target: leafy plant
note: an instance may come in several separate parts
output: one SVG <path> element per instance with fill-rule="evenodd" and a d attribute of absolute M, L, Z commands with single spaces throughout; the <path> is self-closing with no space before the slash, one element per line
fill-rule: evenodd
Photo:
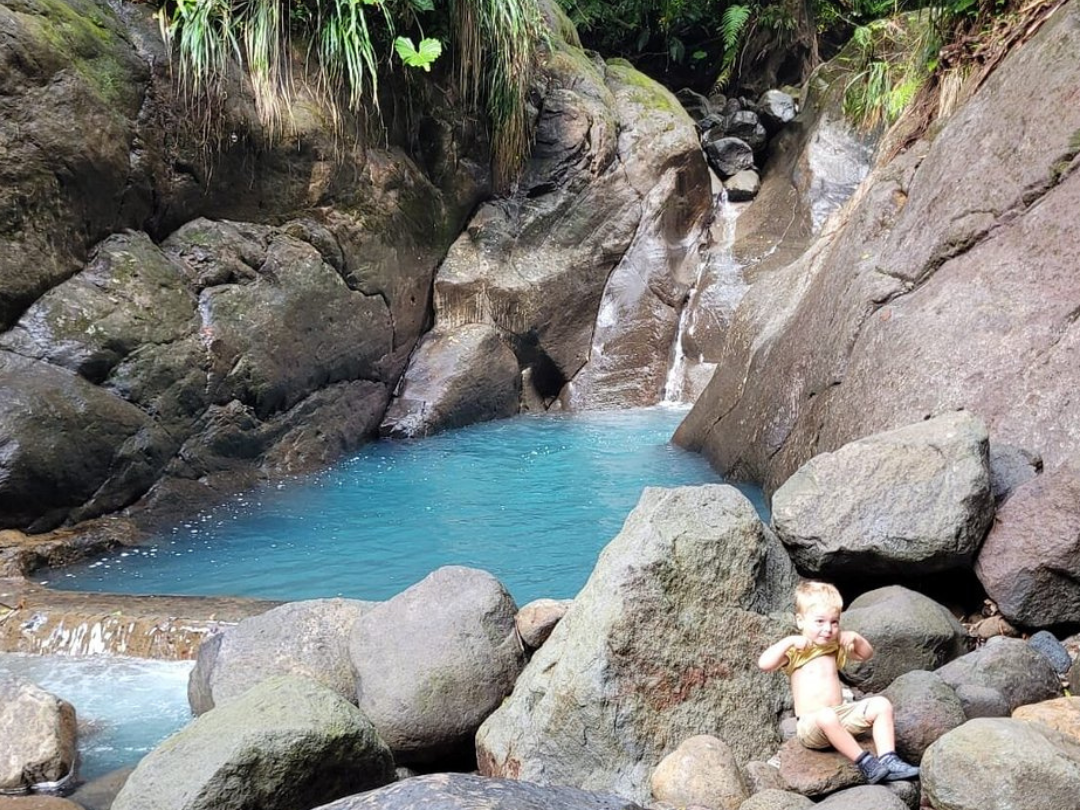
<path fill-rule="evenodd" d="M 285 125 L 291 113 L 293 79 L 290 73 L 289 47 L 294 38 L 315 57 L 317 77 L 336 119 L 336 99 L 342 97 L 349 110 L 379 109 L 379 79 L 394 52 L 406 66 L 429 72 L 445 48 L 441 38 L 420 36 L 418 45 L 407 35 L 396 36 L 397 27 L 418 26 L 422 17 L 430 18 L 431 28 L 445 31 L 456 43 L 459 75 L 467 100 L 486 109 L 492 125 L 495 172 L 504 186 L 527 153 L 530 139 L 525 109 L 526 93 L 531 80 L 540 33 L 539 13 L 535 0 L 443 0 L 437 6 L 434 0 L 167 0 L 158 13 L 163 36 L 178 57 L 180 82 L 196 94 L 207 98 L 219 93 L 233 63 L 241 66 L 249 81 L 260 117 L 271 133 Z"/>
<path fill-rule="evenodd" d="M 399 36 L 394 41 L 395 49 L 405 65 L 417 67 L 429 72 L 432 64 L 441 54 L 443 46 L 439 40 L 431 38 L 422 39 L 418 49 L 413 43 L 411 38 Z"/>

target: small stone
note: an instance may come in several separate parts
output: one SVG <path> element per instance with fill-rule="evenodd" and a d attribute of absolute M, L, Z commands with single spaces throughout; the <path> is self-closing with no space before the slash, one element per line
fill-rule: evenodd
<path fill-rule="evenodd" d="M 1066 649 L 1056 637 L 1048 631 L 1042 630 L 1032 635 L 1028 643 L 1045 657 L 1059 674 L 1066 674 L 1072 665 L 1072 659 Z"/>

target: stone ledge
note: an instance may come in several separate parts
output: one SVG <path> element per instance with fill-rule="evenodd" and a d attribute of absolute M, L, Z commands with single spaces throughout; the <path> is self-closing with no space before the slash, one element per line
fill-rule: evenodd
<path fill-rule="evenodd" d="M 50 590 L 18 577 L 0 578 L 0 651 L 79 656 L 105 654 L 172 660 L 193 659 L 201 642 L 221 629 L 282 604 L 276 601 L 228 597 L 152 596 Z"/>

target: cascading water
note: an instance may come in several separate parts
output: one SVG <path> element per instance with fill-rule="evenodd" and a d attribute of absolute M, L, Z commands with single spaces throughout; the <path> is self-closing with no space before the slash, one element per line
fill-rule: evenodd
<path fill-rule="evenodd" d="M 707 360 L 707 349 L 715 345 L 717 336 L 723 333 L 747 287 L 741 273 L 742 267 L 734 260 L 733 251 L 739 207 L 729 201 L 726 190 L 721 186 L 714 198 L 714 219 L 710 231 L 710 247 L 703 259 L 680 314 L 676 337 L 672 348 L 670 365 L 664 390 L 663 401 L 672 403 L 693 402 L 711 377 L 715 364 Z"/>

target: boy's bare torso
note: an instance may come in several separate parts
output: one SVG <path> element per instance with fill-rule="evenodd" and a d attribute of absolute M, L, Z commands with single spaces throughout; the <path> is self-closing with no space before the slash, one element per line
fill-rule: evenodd
<path fill-rule="evenodd" d="M 808 662 L 790 674 L 790 683 L 796 716 L 802 716 L 823 708 L 838 706 L 842 701 L 842 694 L 837 667 L 837 659 L 835 655 L 822 655 Z"/>

